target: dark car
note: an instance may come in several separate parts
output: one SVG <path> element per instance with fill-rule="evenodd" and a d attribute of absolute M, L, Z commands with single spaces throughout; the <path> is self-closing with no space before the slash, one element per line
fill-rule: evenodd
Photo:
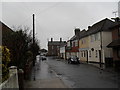
<path fill-rule="evenodd" d="M 77 56 L 71 56 L 70 58 L 69 56 L 68 63 L 72 63 L 71 64 L 73 63 L 76 64 L 80 64 L 79 59 Z"/>
<path fill-rule="evenodd" d="M 42 61 L 47 59 L 46 58 L 45 56 L 41 56 L 41 59 Z"/>

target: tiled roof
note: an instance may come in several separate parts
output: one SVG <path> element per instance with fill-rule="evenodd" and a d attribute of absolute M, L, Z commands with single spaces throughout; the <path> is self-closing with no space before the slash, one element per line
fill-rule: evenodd
<path fill-rule="evenodd" d="M 82 38 L 85 34 L 86 36 L 86 30 L 82 30 L 82 32 L 81 30 L 79 36 L 74 35 L 70 40 L 76 40 Z"/>
<path fill-rule="evenodd" d="M 115 22 L 110 28 L 110 29 L 115 28 L 115 27 L 120 26 L 120 22 Z"/>
<path fill-rule="evenodd" d="M 87 31 L 88 36 L 89 35 L 102 31 L 108 31 L 110 27 L 115 23 L 107 18 L 100 21 L 101 22 L 96 23 L 90 27 Z"/>
<path fill-rule="evenodd" d="M 70 40 L 74 40 L 82 38 L 88 36 L 92 34 L 94 34 L 101 31 L 108 31 L 111 29 L 108 29 L 116 23 L 107 18 L 104 19 L 96 23 L 91 26 L 90 27 L 87 31 L 85 30 L 80 31 L 80 32 L 79 36 L 74 35 Z"/>
<path fill-rule="evenodd" d="M 0 21 L 0 30 L 2 30 L 2 33 L 6 32 L 4 33 L 9 32 L 13 32 L 13 30 L 5 24 L 4 23 Z M 4 30 L 3 31 L 3 29 L 4 29 Z"/>
<path fill-rule="evenodd" d="M 82 38 L 87 35 L 87 31 L 85 30 L 83 30 L 80 32 L 79 39 Z"/>
<path fill-rule="evenodd" d="M 106 47 L 120 47 L 120 39 L 118 39 L 113 41 Z"/>
<path fill-rule="evenodd" d="M 77 38 L 75 34 L 70 40 L 76 40 Z"/>

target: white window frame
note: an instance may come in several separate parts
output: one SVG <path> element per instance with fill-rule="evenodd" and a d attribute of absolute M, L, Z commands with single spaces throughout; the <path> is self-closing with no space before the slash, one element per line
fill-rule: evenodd
<path fill-rule="evenodd" d="M 91 57 L 91 50 L 89 50 L 89 57 Z"/>

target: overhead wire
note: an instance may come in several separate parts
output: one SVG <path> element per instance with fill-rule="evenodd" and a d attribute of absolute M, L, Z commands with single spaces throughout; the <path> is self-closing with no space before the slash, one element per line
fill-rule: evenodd
<path fill-rule="evenodd" d="M 37 16 L 37 17 L 35 18 L 39 18 L 41 14 L 46 12 L 55 7 L 59 5 L 61 2 L 58 2 L 53 5 L 41 11 L 40 12 Z M 39 23 L 38 24 L 41 22 L 37 19 L 35 20 Z"/>
<path fill-rule="evenodd" d="M 61 2 L 57 2 L 57 3 L 45 9 L 38 14 L 39 15 L 55 7 L 59 5 Z"/>
<path fill-rule="evenodd" d="M 57 2 L 57 3 L 43 10 L 37 16 L 36 18 L 39 18 L 41 13 L 41 14 L 48 11 L 49 10 L 57 6 L 57 5 L 59 5 L 61 2 Z M 31 16 L 28 16 L 29 17 L 24 20 L 23 22 L 20 23 L 20 24 L 25 24 L 27 21 L 30 20 Z M 24 7 L 24 10 L 27 10 L 27 12 L 24 12 L 27 15 L 27 13 L 29 13 L 28 11 L 32 11 L 27 7 L 27 5 L 25 5 L 26 7 Z M 38 21 L 38 19 L 36 19 L 37 22 L 40 23 L 40 21 Z M 26 3 L 23 3 L 26 4 Z M 23 7 L 22 7 L 23 8 Z M 31 14 L 31 13 L 30 14 Z"/>

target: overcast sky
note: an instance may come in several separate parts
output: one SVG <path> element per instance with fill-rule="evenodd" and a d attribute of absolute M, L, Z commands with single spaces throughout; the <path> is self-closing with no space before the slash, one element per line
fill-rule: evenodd
<path fill-rule="evenodd" d="M 21 26 L 27 25 L 32 31 L 32 15 L 34 12 L 35 16 L 35 27 L 36 37 L 40 42 L 41 48 L 46 48 L 47 50 L 47 41 L 49 38 L 49 41 L 52 36 L 53 40 L 59 40 L 60 37 L 64 39 L 62 40 L 67 40 L 71 38 L 74 34 L 74 28 L 79 26 L 80 30 L 86 29 L 87 31 L 87 27 L 94 24 L 99 21 L 105 18 L 109 18 L 115 17 L 115 14 L 111 13 L 118 10 L 118 2 L 119 0 L 115 1 L 117 2 L 2 2 L 2 19 L 3 23 L 4 23 L 10 27 L 14 26 L 18 26 L 23 25 Z M 1 15 L 0 17 L 1 19 Z"/>

